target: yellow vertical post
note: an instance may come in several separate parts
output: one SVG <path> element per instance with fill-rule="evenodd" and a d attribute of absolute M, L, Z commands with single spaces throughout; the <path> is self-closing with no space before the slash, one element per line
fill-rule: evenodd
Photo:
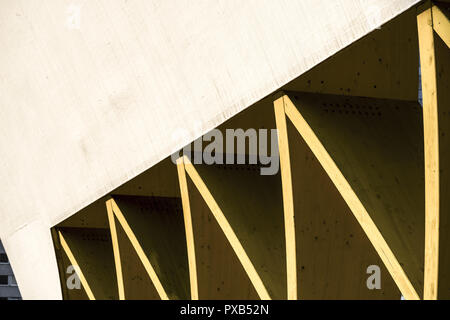
<path fill-rule="evenodd" d="M 199 300 L 198 291 L 197 271 L 196 262 L 195 245 L 194 238 L 191 212 L 186 175 L 183 158 L 179 158 L 177 161 L 177 166 L 180 189 L 185 227 L 187 248 L 189 271 L 190 280 L 191 296 L 191 300 Z"/>
<path fill-rule="evenodd" d="M 106 203 L 108 218 L 109 223 L 113 248 L 114 258 L 115 262 L 116 274 L 118 288 L 119 298 L 121 300 L 125 300 L 125 295 L 122 268 L 119 245 L 116 226 L 115 219 L 112 207 L 112 201 L 110 198 Z"/>
<path fill-rule="evenodd" d="M 436 69 L 435 48 L 433 27 L 432 6 L 431 1 L 428 1 L 419 8 L 419 12 L 417 18 L 422 79 L 423 107 L 424 135 L 425 185 L 425 251 L 424 274 L 424 299 L 437 299 L 439 255 L 439 217 L 440 197 L 439 193 L 440 189 L 439 180 L 439 142 L 437 86 Z"/>
<path fill-rule="evenodd" d="M 284 97 L 280 97 L 274 102 L 274 106 L 277 130 L 278 130 L 278 140 L 280 159 L 280 164 L 282 183 L 283 201 L 285 228 L 286 250 L 287 285 L 287 298 L 290 300 L 297 300 L 297 275 L 296 252 L 295 222 L 293 201 L 292 182 L 289 150 L 287 129 L 284 102 Z"/>
<path fill-rule="evenodd" d="M 226 237 L 243 267 L 254 287 L 259 296 L 263 300 L 270 300 L 271 298 L 264 284 L 239 239 L 213 196 L 198 173 L 194 166 L 186 156 L 183 156 L 183 159 L 185 170 L 205 201 L 216 221 Z"/>

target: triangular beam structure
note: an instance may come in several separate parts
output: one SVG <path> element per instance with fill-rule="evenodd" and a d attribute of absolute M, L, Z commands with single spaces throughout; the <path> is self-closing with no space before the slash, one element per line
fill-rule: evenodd
<path fill-rule="evenodd" d="M 297 283 L 297 270 L 296 247 L 295 225 L 293 199 L 292 180 L 290 161 L 287 127 L 284 106 L 284 99 L 283 98 L 275 100 L 275 116 L 278 133 L 278 140 L 280 159 L 280 166 L 282 182 L 283 200 L 286 247 L 286 262 L 288 299 L 296 301 L 298 292 Z"/>
<path fill-rule="evenodd" d="M 446 248 L 440 245 L 440 238 L 444 236 L 446 230 L 442 230 L 441 226 L 445 226 L 448 219 L 449 201 L 446 192 L 450 177 L 447 170 L 450 159 L 447 151 L 450 145 L 445 138 L 445 132 L 450 128 L 450 124 L 445 115 L 450 111 L 449 107 L 450 101 L 447 84 L 450 79 L 447 75 L 450 70 L 449 52 L 450 40 L 450 30 L 449 9 L 448 5 L 440 4 L 427 0 L 419 9 L 417 18 L 422 78 L 425 164 L 425 214 L 426 218 L 425 233 L 425 258 L 424 299 L 437 299 L 439 291 L 438 285 L 440 277 L 444 279 L 445 275 L 440 275 L 440 260 L 442 260 L 445 269 L 441 270 L 443 274 L 448 268 L 448 259 L 445 253 Z M 439 39 L 435 36 L 435 32 L 448 47 L 439 46 Z M 448 293 L 449 280 L 444 286 Z M 445 296 L 450 297 L 447 292 Z"/>
<path fill-rule="evenodd" d="M 117 299 L 117 290 L 115 286 L 116 280 L 113 261 L 113 254 L 108 230 L 91 228 L 87 229 L 75 228 L 58 228 L 57 235 L 61 246 L 70 263 L 73 267 L 87 295 L 90 300 Z M 66 290 L 75 290 L 69 288 Z M 66 282 L 61 285 L 65 286 Z"/>
<path fill-rule="evenodd" d="M 444 7 L 440 7 L 443 6 L 436 3 L 433 3 L 431 10 L 432 21 L 432 25 L 433 29 L 445 43 L 450 49 L 450 26 L 449 11 L 448 6 Z M 423 21 L 421 17 L 419 20 L 419 29 L 423 28 Z M 426 11 L 425 15 L 429 15 L 429 11 Z"/>
<path fill-rule="evenodd" d="M 319 119 L 326 119 L 326 114 L 319 115 L 319 111 L 333 113 L 360 113 L 380 113 L 368 105 L 366 110 L 358 110 L 353 100 L 324 95 L 294 93 L 283 96 L 275 101 L 275 113 L 277 117 L 277 125 L 280 132 L 280 154 L 282 170 L 289 171 L 289 155 L 286 151 L 287 134 L 285 124 L 284 113 L 290 119 L 321 164 L 341 194 L 382 259 L 405 298 L 410 299 L 419 299 L 420 285 L 420 266 L 412 266 L 414 262 L 410 260 L 409 265 L 417 282 L 415 288 L 393 251 L 391 240 L 399 247 L 409 237 L 403 234 L 404 240 L 397 239 L 397 234 L 393 230 L 395 222 L 390 220 L 386 213 L 382 213 L 383 207 L 376 204 L 375 201 L 363 193 L 373 193 L 374 190 L 364 191 L 364 186 L 359 185 L 355 178 L 351 176 L 353 169 L 358 170 L 357 163 L 345 162 L 353 158 L 346 151 L 345 143 L 348 143 L 350 148 L 360 148 L 365 142 L 359 139 L 359 135 L 365 135 L 367 139 L 371 139 L 371 133 L 382 133 L 375 127 L 366 133 L 356 130 L 353 142 L 351 136 L 340 134 L 329 127 L 330 122 L 321 124 Z M 288 191 L 284 195 L 285 201 L 292 202 L 291 191 L 292 185 L 289 174 L 285 174 L 283 184 Z M 411 259 L 409 254 L 415 254 L 408 247 L 402 248 L 398 247 L 396 251 L 402 253 L 402 259 Z M 420 132 L 420 121 L 414 120 L 410 123 L 413 131 Z M 369 102 L 359 99 L 360 107 L 364 109 Z M 336 135 L 346 137 L 351 140 L 347 141 L 332 138 Z M 285 205 L 285 210 L 292 210 L 292 204 Z M 396 113 L 392 102 L 389 106 L 393 108 L 392 113 Z M 406 106 L 400 109 L 405 110 L 411 103 L 406 103 Z M 370 183 L 378 181 L 375 176 Z M 346 119 L 332 119 L 336 121 L 343 121 Z M 390 129 L 388 122 L 385 130 Z M 411 113 L 418 112 L 411 108 Z M 334 129 L 339 131 L 339 125 Z M 330 154 L 330 148 L 335 151 Z M 346 167 L 346 173 L 341 170 Z M 351 143 L 358 143 L 354 147 Z M 376 222 L 383 224 L 377 226 Z M 351 126 L 351 121 L 346 123 Z M 372 218 L 377 213 L 376 219 Z M 355 118 L 353 122 L 360 120 Z M 375 135 L 372 139 L 378 139 Z M 339 143 L 343 149 L 339 149 Z M 418 168 L 420 171 L 420 159 Z M 407 197 L 403 203 L 407 203 Z M 387 176 L 388 181 L 392 178 Z M 417 208 L 419 214 L 421 209 Z M 370 176 L 365 176 L 371 180 Z M 351 110 L 354 106 L 355 110 Z M 340 156 L 339 152 L 343 152 Z"/>
<path fill-rule="evenodd" d="M 69 260 L 75 271 L 83 288 L 88 296 L 89 300 L 96 300 L 96 299 L 91 289 L 89 284 L 86 279 L 83 272 L 79 266 L 79 264 L 73 253 L 62 234 L 58 231 L 58 235 L 61 245 L 61 246 Z"/>
<path fill-rule="evenodd" d="M 191 208 L 190 204 L 188 187 L 185 168 L 183 158 L 178 158 L 176 162 L 180 188 L 181 197 L 182 201 L 184 222 L 185 226 L 187 251 L 189 270 L 190 283 L 191 297 L 192 300 L 199 300 L 198 287 L 197 271 L 195 250 L 194 235 L 192 221 Z"/>
<path fill-rule="evenodd" d="M 113 198 L 106 202 L 109 222 L 110 222 L 114 252 L 117 276 L 118 282 L 119 298 L 124 301 L 125 297 L 124 282 L 122 268 L 122 262 L 120 256 L 120 250 L 117 233 L 117 229 L 115 221 L 116 217 L 125 232 L 137 254 L 147 273 L 162 300 L 168 300 L 169 298 L 165 290 L 162 285 L 160 280 L 138 240 L 130 227 L 123 214 L 117 205 Z"/>
<path fill-rule="evenodd" d="M 185 170 L 204 199 L 210 210 L 230 244 L 238 258 L 260 298 L 264 300 L 269 300 L 271 298 L 266 288 L 248 255 L 233 229 L 216 201 L 201 177 L 187 156 L 182 156 L 182 162 L 178 159 L 177 164 L 181 170 L 182 165 Z M 180 183 L 183 183 L 183 190 L 187 190 L 187 185 L 184 184 L 186 180 L 181 177 Z M 185 196 L 183 198 L 185 202 L 188 197 Z M 190 262 L 191 268 L 195 265 L 191 262 Z M 191 269 L 191 275 L 195 272 Z M 186 207 L 187 203 L 182 205 Z M 191 246 L 193 244 L 187 244 Z M 193 259 L 191 255 L 190 259 Z"/>
<path fill-rule="evenodd" d="M 164 300 L 173 299 L 186 299 L 190 296 L 186 292 L 188 281 L 186 273 L 187 269 L 184 234 L 180 234 L 182 226 L 182 221 L 177 208 L 178 199 L 158 197 L 114 196 L 106 202 L 106 204 L 112 236 L 119 290 L 121 299 L 125 299 L 126 295 L 124 279 L 123 260 L 124 252 L 120 250 L 121 245 L 119 240 L 116 219 L 131 243 L 160 298 Z"/>

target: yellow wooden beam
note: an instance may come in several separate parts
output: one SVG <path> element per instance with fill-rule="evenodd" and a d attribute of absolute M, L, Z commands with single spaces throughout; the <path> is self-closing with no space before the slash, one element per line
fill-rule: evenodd
<path fill-rule="evenodd" d="M 439 180 L 439 140 L 437 86 L 435 49 L 435 42 L 433 30 L 433 17 L 430 0 L 421 7 L 417 18 L 421 66 L 423 103 L 424 135 L 425 182 L 425 254 L 424 277 L 424 299 L 437 299 L 439 258 L 439 193 L 440 189 Z"/>
<path fill-rule="evenodd" d="M 265 286 L 255 268 L 226 218 L 212 195 L 193 165 L 187 157 L 183 155 L 183 160 L 186 171 L 194 184 L 201 194 L 211 211 L 214 217 L 225 235 L 252 283 L 260 298 L 264 300 L 272 299 L 266 290 Z"/>
<path fill-rule="evenodd" d="M 280 164 L 282 183 L 285 229 L 286 253 L 286 263 L 287 285 L 287 298 L 290 300 L 296 300 L 298 292 L 297 287 L 297 274 L 296 251 L 296 244 L 295 227 L 291 172 L 288 139 L 284 103 L 284 97 L 279 97 L 274 103 L 275 116 L 278 133 L 278 140 L 280 159 Z"/>
<path fill-rule="evenodd" d="M 230 244 L 226 236 L 212 214 L 211 211 L 200 192 L 189 177 L 187 177 L 193 229 L 194 233 L 198 288 L 199 299 L 226 300 L 230 299 L 251 300 L 259 299 L 259 296 L 240 261 Z"/>
<path fill-rule="evenodd" d="M 419 296 L 407 276 L 400 264 L 364 206 L 347 180 L 315 133 L 287 95 L 284 98 L 286 114 L 312 151 L 352 211 L 354 215 L 383 261 L 403 295 L 407 299 L 419 299 Z"/>
<path fill-rule="evenodd" d="M 72 251 L 64 237 L 60 231 L 58 231 L 58 235 L 60 240 L 61 245 L 68 258 L 70 262 L 74 267 L 77 274 L 84 289 L 90 300 L 96 300 L 96 299 L 83 272 Z"/>
<path fill-rule="evenodd" d="M 284 223 L 281 177 L 280 173 L 273 175 L 261 175 L 261 165 L 233 165 L 229 164 L 217 165 L 199 165 L 193 165 L 222 211 L 259 275 L 272 299 L 287 299 L 285 232 Z M 237 274 L 243 271 L 244 279 L 250 282 L 247 276 L 232 249 L 200 193 L 188 178 L 189 194 L 191 201 L 195 235 L 196 240 L 197 264 L 212 256 L 202 249 L 201 245 L 222 246 L 229 246 L 224 253 L 231 251 L 230 261 Z M 226 275 L 221 277 L 229 289 L 222 285 L 216 286 L 221 290 L 239 290 L 239 285 L 232 285 L 237 277 L 230 282 Z M 203 297 L 205 284 L 203 280 L 200 284 L 200 293 Z M 202 280 L 209 273 L 204 271 L 202 264 Z M 270 110 L 273 118 L 273 101 Z M 200 221 L 203 219 L 214 220 L 210 222 Z M 212 237 L 211 232 L 220 233 Z M 200 252 L 208 255 L 200 257 Z M 215 268 L 221 269 L 222 267 L 216 264 Z M 242 287 L 247 287 L 247 283 L 242 283 Z M 273 140 L 277 139 L 276 133 L 274 133 Z M 245 294 L 238 293 L 243 299 Z M 217 278 L 210 281 L 216 282 Z M 274 123 L 269 127 L 275 127 Z M 220 243 L 223 239 L 226 243 Z M 217 296 L 214 292 L 211 296 Z M 222 260 L 223 256 L 217 258 Z M 278 157 L 274 160 L 279 161 Z"/>
<path fill-rule="evenodd" d="M 58 271 L 62 289 L 62 296 L 65 301 L 70 299 L 69 291 L 65 282 L 67 281 L 66 276 L 66 271 L 69 263 L 63 263 L 68 259 L 67 256 L 62 248 L 60 239 L 58 231 L 56 228 L 51 228 L 51 233 L 53 242 L 55 249 L 55 254 L 58 266 Z"/>
<path fill-rule="evenodd" d="M 78 267 L 84 275 L 79 279 L 85 288 L 87 284 L 90 289 L 85 289 L 87 296 L 92 299 L 94 296 L 96 300 L 110 299 L 114 300 L 118 298 L 116 283 L 116 274 L 114 270 L 114 262 L 113 251 L 110 240 L 110 234 L 108 229 L 98 228 L 60 228 L 56 228 L 61 236 L 61 244 L 71 264 Z M 67 298 L 76 298 L 76 295 L 69 294 Z M 72 262 L 76 261 L 76 265 Z"/>
<path fill-rule="evenodd" d="M 192 222 L 190 203 L 189 195 L 183 158 L 179 158 L 177 161 L 177 166 L 180 189 L 181 196 L 182 200 L 183 212 L 185 227 L 187 248 L 189 271 L 190 280 L 191 296 L 191 300 L 198 300 L 198 287 L 197 272 L 196 261 L 195 246 L 193 229 Z"/>
<path fill-rule="evenodd" d="M 125 300 L 124 282 L 123 277 L 122 269 L 122 265 L 120 253 L 119 244 L 116 226 L 115 219 L 112 207 L 112 198 L 106 201 L 107 212 L 110 228 L 114 257 L 115 265 L 117 282 L 119 297 L 120 300 Z"/>
<path fill-rule="evenodd" d="M 114 199 L 110 199 L 109 202 L 111 206 L 112 211 L 125 232 L 137 254 L 154 286 L 159 295 L 162 300 L 169 300 L 168 296 L 160 281 L 160 280 L 142 247 L 128 223 L 120 209 Z M 115 221 L 112 215 L 109 219 L 111 225 L 111 220 Z M 116 257 L 115 260 L 120 262 L 120 257 Z"/>
<path fill-rule="evenodd" d="M 446 43 L 440 39 L 440 37 L 435 36 L 435 52 L 436 64 L 437 86 L 438 112 L 439 148 L 439 228 L 439 257 L 437 299 L 450 299 L 450 277 L 448 273 L 450 262 L 450 252 L 449 248 L 450 242 L 449 222 L 450 216 L 450 172 L 449 168 L 450 162 L 450 142 L 448 134 L 450 126 L 450 90 L 450 50 Z M 442 2 L 435 2 L 440 4 Z"/>
<path fill-rule="evenodd" d="M 441 9 L 438 5 L 434 3 L 432 6 L 432 22 L 433 28 L 435 31 L 446 44 L 450 49 L 450 22 L 449 18 Z M 425 15 L 429 15 L 429 13 L 425 13 Z"/>
<path fill-rule="evenodd" d="M 344 299 L 373 300 L 384 299 L 395 300 L 400 298 L 401 294 L 396 284 L 379 256 L 341 195 L 319 162 L 289 119 L 287 122 L 292 176 L 296 237 L 297 266 L 299 295 L 299 299 L 340 300 Z M 380 267 L 380 290 L 370 289 L 367 285 L 367 268 L 373 265 Z M 347 163 L 347 167 L 354 168 L 358 166 L 353 163 Z M 332 116 L 320 114 L 323 118 Z M 343 118 L 334 120 L 340 122 Z"/>

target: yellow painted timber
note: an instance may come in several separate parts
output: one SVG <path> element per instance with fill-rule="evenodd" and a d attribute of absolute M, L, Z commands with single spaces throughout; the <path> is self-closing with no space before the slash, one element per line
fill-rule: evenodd
<path fill-rule="evenodd" d="M 251 261 L 248 256 L 242 245 L 221 209 L 198 173 L 190 161 L 186 156 L 182 156 L 186 171 L 201 194 L 211 211 L 213 215 L 229 242 L 256 290 L 260 298 L 264 300 L 272 299 L 271 298 L 265 286 Z"/>
<path fill-rule="evenodd" d="M 115 195 L 112 199 L 112 209 L 122 228 L 134 247 L 161 299 L 186 299 L 190 298 L 189 287 L 189 273 L 183 222 L 181 201 L 177 198 L 120 196 Z"/>
<path fill-rule="evenodd" d="M 123 278 L 124 294 L 126 300 L 161 300 L 161 298 L 149 276 L 144 266 L 130 240 L 122 227 L 115 217 L 117 236 L 120 249 L 121 265 Z M 153 264 L 150 258 L 150 262 Z"/>
<path fill-rule="evenodd" d="M 439 145 L 438 112 L 436 69 L 435 49 L 431 3 L 428 0 L 419 10 L 417 18 L 421 63 L 423 106 L 424 132 L 425 186 L 425 256 L 424 279 L 424 299 L 437 299 L 438 281 L 439 253 L 439 189 Z"/>
<path fill-rule="evenodd" d="M 67 267 L 71 264 L 61 245 L 58 232 L 57 232 L 56 228 L 51 228 L 52 239 L 54 246 L 56 259 L 58 267 L 58 271 L 60 280 L 62 295 L 63 299 L 67 300 L 71 300 L 70 292 L 67 287 L 68 274 L 67 273 Z M 77 300 L 83 300 L 82 298 Z M 81 287 L 80 290 L 81 292 Z M 78 299 L 73 299 L 76 300 Z"/>
<path fill-rule="evenodd" d="M 450 275 L 448 271 L 450 267 L 450 252 L 449 248 L 450 242 L 450 174 L 449 166 L 450 162 L 450 130 L 450 50 L 448 46 L 440 37 L 435 35 L 434 40 L 436 71 L 437 107 L 439 143 L 439 225 L 435 227 L 439 234 L 439 248 L 438 258 L 434 258 L 438 261 L 438 276 L 437 299 L 450 299 Z M 443 11 L 445 8 L 444 3 L 437 2 Z M 435 23 L 435 16 L 433 12 L 433 26 Z"/>
<path fill-rule="evenodd" d="M 274 103 L 276 126 L 278 130 L 278 140 L 280 159 L 280 165 L 282 184 L 285 230 L 286 252 L 287 296 L 288 300 L 296 300 L 298 292 L 297 285 L 297 273 L 296 250 L 295 225 L 294 216 L 294 207 L 292 189 L 292 184 L 290 160 L 286 121 L 284 105 L 284 97 L 279 97 Z"/>
<path fill-rule="evenodd" d="M 193 165 L 221 210 L 239 240 L 272 299 L 287 299 L 286 272 L 286 256 L 283 211 L 283 205 L 280 174 L 272 175 L 261 175 L 259 165 L 228 164 L 212 166 L 211 165 Z"/>
<path fill-rule="evenodd" d="M 98 229 L 62 228 L 58 230 L 61 245 L 71 264 L 75 267 L 81 283 L 87 294 L 90 300 L 103 299 L 117 299 L 117 290 L 115 285 L 116 281 L 113 264 L 113 254 L 107 229 Z"/>
<path fill-rule="evenodd" d="M 117 284 L 118 288 L 119 300 L 125 300 L 124 284 L 123 279 L 122 269 L 122 265 L 120 253 L 119 244 L 115 219 L 112 207 L 112 201 L 108 200 L 106 203 L 108 219 L 110 227 L 111 236 L 113 248 L 114 257 L 116 272 Z"/>
<path fill-rule="evenodd" d="M 438 5 L 434 3 L 432 6 L 432 13 L 433 27 L 436 32 L 445 43 L 449 49 L 450 47 L 450 22 L 449 18 L 448 13 L 445 13 L 442 9 L 446 9 L 448 8 L 443 8 L 441 9 Z M 426 16 L 430 13 L 425 13 Z"/>
<path fill-rule="evenodd" d="M 61 245 L 69 260 L 72 266 L 74 266 L 75 270 L 80 281 L 87 295 L 90 300 L 95 300 L 95 297 L 81 269 L 70 248 L 64 238 L 60 231 L 58 233 Z"/>
<path fill-rule="evenodd" d="M 138 255 L 140 260 L 144 266 L 161 299 L 164 300 L 168 300 L 169 298 L 166 293 L 155 271 L 143 249 L 121 211 L 113 199 L 108 200 L 112 208 L 114 214 L 117 219 L 124 230 L 129 239 L 132 244 L 134 249 Z"/>
<path fill-rule="evenodd" d="M 193 229 L 194 232 L 198 288 L 199 299 L 224 300 L 258 300 L 259 296 L 254 287 L 240 261 L 222 230 L 212 214 L 202 195 L 193 183 L 191 179 L 187 176 L 187 181 Z"/>
<path fill-rule="evenodd" d="M 341 195 L 312 152 L 291 122 L 287 120 L 292 178 L 293 197 L 295 212 L 296 245 L 299 298 L 303 300 L 337 300 L 347 299 L 378 300 L 398 300 L 401 294 L 385 266 Z M 368 266 L 378 266 L 380 270 L 380 289 L 368 289 L 367 282 L 370 275 L 367 271 Z"/>
<path fill-rule="evenodd" d="M 411 103 L 390 102 L 382 100 L 311 94 L 290 93 L 285 99 L 285 109 L 287 115 L 319 161 L 341 194 L 378 253 L 406 299 L 418 299 L 422 284 L 421 265 L 423 258 L 423 247 L 420 224 L 423 205 L 421 198 L 421 176 L 423 168 L 421 161 L 420 129 L 421 123 L 418 113 L 418 106 Z M 401 188 L 411 188 L 413 196 Z M 393 252 L 392 247 L 401 258 L 400 262 Z M 404 228 L 412 228 L 417 233 L 410 232 Z M 401 264 L 409 271 L 407 276 Z M 402 219 L 413 219 L 408 223 Z"/>
<path fill-rule="evenodd" d="M 80 281 L 78 286 L 79 277 L 74 268 L 63 248 L 62 247 L 57 257 L 59 263 L 61 282 L 63 298 L 65 300 L 90 300 L 88 296 L 86 291 Z M 60 243 L 59 236 L 56 231 L 57 240 L 56 238 L 57 243 Z M 75 288 L 74 285 L 78 285 Z M 69 291 L 69 285 L 71 289 Z"/>
<path fill-rule="evenodd" d="M 187 250 L 189 266 L 190 283 L 191 293 L 191 300 L 198 300 L 198 291 L 197 270 L 196 263 L 195 246 L 191 212 L 189 196 L 185 170 L 183 160 L 183 158 L 178 158 L 177 161 L 177 166 L 181 197 L 182 198 L 183 214 L 185 226 L 186 238 Z"/>

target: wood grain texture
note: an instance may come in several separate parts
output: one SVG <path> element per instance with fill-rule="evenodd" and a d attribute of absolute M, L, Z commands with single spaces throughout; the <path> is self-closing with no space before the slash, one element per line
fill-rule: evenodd
<path fill-rule="evenodd" d="M 439 145 L 438 112 L 436 68 L 435 49 L 435 38 L 433 30 L 433 23 L 431 5 L 431 1 L 426 1 L 419 10 L 417 18 L 421 63 L 422 83 L 423 105 L 424 139 L 425 179 L 425 260 L 424 283 L 424 299 L 437 299 L 439 256 L 439 221 L 440 199 L 439 172 Z"/>
<path fill-rule="evenodd" d="M 284 102 L 284 97 L 280 97 L 274 103 L 274 108 L 276 124 L 276 127 L 278 131 L 278 141 L 280 160 L 280 164 L 283 198 L 284 222 L 286 253 L 287 292 L 287 298 L 290 300 L 296 300 L 298 295 L 297 280 L 296 241 L 295 236 L 296 234 L 294 212 L 294 203 L 293 198 L 290 156 Z"/>
<path fill-rule="evenodd" d="M 418 104 L 406 102 L 325 95 L 292 93 L 285 106 L 286 113 L 315 155 L 343 197 L 379 254 L 406 299 L 417 299 L 421 295 L 423 283 L 423 204 L 423 168 L 422 123 Z"/>
<path fill-rule="evenodd" d="M 180 189 L 183 211 L 184 223 L 186 236 L 187 256 L 188 254 L 189 274 L 190 279 L 191 299 L 193 300 L 198 300 L 198 291 L 197 268 L 196 263 L 195 244 L 193 228 L 192 223 L 192 216 L 191 212 L 189 194 L 183 158 L 179 158 L 177 161 L 177 166 Z"/>

